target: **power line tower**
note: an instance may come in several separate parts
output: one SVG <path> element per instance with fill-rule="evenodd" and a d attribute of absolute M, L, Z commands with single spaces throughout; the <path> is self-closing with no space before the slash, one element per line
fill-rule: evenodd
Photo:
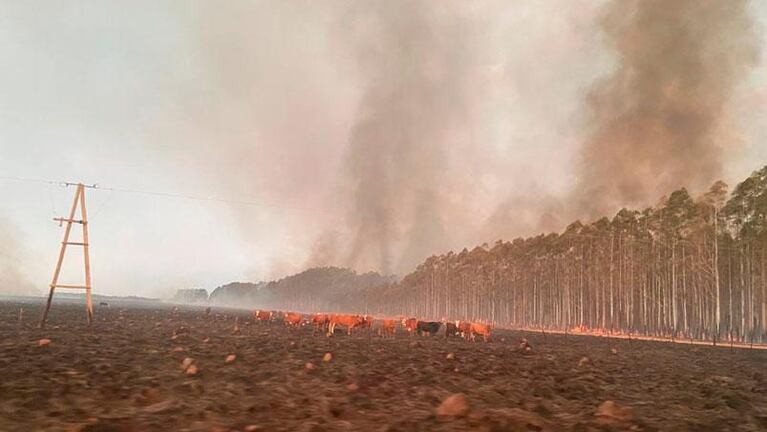
<path fill-rule="evenodd" d="M 46 305 L 39 326 L 42 328 L 45 324 L 55 290 L 57 288 L 84 289 L 86 294 L 86 309 L 89 326 L 92 322 L 93 318 L 93 312 L 91 294 L 91 278 L 90 271 L 88 225 L 85 198 L 85 188 L 96 188 L 96 185 L 85 185 L 81 183 L 63 183 L 67 186 L 76 186 L 76 191 L 70 213 L 68 218 L 56 217 L 53 221 L 58 221 L 60 226 L 66 222 L 66 226 L 56 267 L 54 272 Z M 83 247 L 85 281 L 85 285 L 73 285 L 59 284 L 58 281 L 67 246 L 79 246 Z M 82 226 L 82 242 L 70 242 L 69 239 L 73 224 L 78 224 Z M 80 209 L 81 219 L 74 219 L 79 204 Z"/>

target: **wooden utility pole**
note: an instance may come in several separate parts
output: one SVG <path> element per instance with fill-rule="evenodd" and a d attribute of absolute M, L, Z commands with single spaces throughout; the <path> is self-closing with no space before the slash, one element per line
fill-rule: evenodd
<path fill-rule="evenodd" d="M 53 218 L 61 225 L 66 222 L 66 226 L 57 263 L 53 276 L 47 301 L 39 326 L 42 328 L 45 324 L 55 290 L 57 288 L 80 289 L 84 289 L 86 294 L 86 307 L 88 323 L 91 324 L 93 319 L 93 312 L 91 294 L 91 278 L 90 271 L 88 225 L 85 198 L 85 188 L 96 188 L 96 185 L 85 185 L 81 183 L 65 183 L 66 186 L 76 186 L 76 191 L 70 213 L 68 218 Z M 67 246 L 83 246 L 84 267 L 85 277 L 85 285 L 67 285 L 58 283 L 61 269 Z M 73 224 L 81 224 L 83 232 L 82 242 L 69 242 L 71 230 Z M 75 215 L 79 203 L 81 219 L 75 219 Z"/>

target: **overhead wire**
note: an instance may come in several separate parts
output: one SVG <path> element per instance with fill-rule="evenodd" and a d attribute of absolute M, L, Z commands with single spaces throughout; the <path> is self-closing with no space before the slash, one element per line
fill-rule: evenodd
<path fill-rule="evenodd" d="M 105 202 L 100 203 L 93 213 L 90 217 L 91 220 L 96 219 L 97 216 L 111 203 L 114 198 L 115 194 L 111 191 L 110 190 L 109 196 L 106 200 Z"/>
<path fill-rule="evenodd" d="M 95 184 L 85 186 L 91 189 L 98 190 L 146 195 L 200 201 L 214 202 L 243 205 L 278 208 L 293 210 L 303 210 L 310 211 L 327 212 L 327 210 L 314 207 L 297 206 L 273 203 L 268 203 L 261 201 L 249 199 L 235 199 L 218 197 L 160 191 L 128 188 L 103 186 Z M 37 178 L 33 178 L 10 176 L 0 176 L 0 180 L 66 186 L 77 185 L 78 183 Z"/>
<path fill-rule="evenodd" d="M 66 182 L 56 181 L 44 179 L 37 178 L 33 178 L 10 176 L 0 176 L 0 180 L 14 181 L 21 182 L 38 183 L 42 183 L 54 185 L 65 185 Z"/>

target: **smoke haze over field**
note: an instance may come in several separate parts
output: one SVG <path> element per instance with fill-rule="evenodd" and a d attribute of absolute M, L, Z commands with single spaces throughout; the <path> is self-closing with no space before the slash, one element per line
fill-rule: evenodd
<path fill-rule="evenodd" d="M 358 5 L 353 21 L 355 40 L 361 41 L 353 50 L 364 78 L 363 91 L 351 131 L 345 159 L 352 204 L 347 217 L 352 236 L 349 264 L 354 267 L 378 269 L 386 274 L 411 268 L 429 254 L 448 247 L 444 224 L 455 222 L 446 205 L 451 190 L 461 194 L 461 181 L 453 182 L 447 175 L 449 149 L 460 152 L 469 150 L 461 132 L 471 127 L 472 98 L 482 97 L 482 83 L 475 66 L 482 46 L 474 38 L 479 24 L 473 16 L 452 4 L 435 5 L 402 1 L 381 3 L 373 7 Z"/>
<path fill-rule="evenodd" d="M 618 206 L 646 205 L 668 191 L 684 186 L 700 191 L 722 175 L 725 152 L 734 150 L 734 132 L 726 129 L 727 103 L 731 100 L 735 89 L 757 63 L 759 46 L 747 0 L 725 1 L 682 0 L 671 2 L 660 0 L 615 1 L 608 5 L 601 22 L 609 47 L 617 51 L 618 68 L 607 78 L 600 81 L 589 95 L 588 103 L 593 112 L 593 131 L 583 147 L 578 166 L 580 177 L 577 193 L 581 195 L 578 204 L 587 215 L 594 217 L 613 211 Z"/>
<path fill-rule="evenodd" d="M 0 215 L 0 294 L 23 295 L 28 295 L 38 291 L 33 288 L 31 283 L 23 273 L 22 268 L 25 258 L 24 247 L 16 237 L 14 226 Z"/>
<path fill-rule="evenodd" d="M 40 6 L 35 2 L 4 2 L 0 22 L 0 55 L 14 61 L 0 72 L 0 175 L 94 182 L 107 186 L 177 193 L 235 201 L 231 204 L 102 191 L 90 191 L 92 254 L 95 290 L 107 294 L 167 295 L 177 288 L 213 288 L 231 280 L 272 280 L 314 265 L 352 266 L 355 270 L 405 274 L 430 254 L 562 228 L 576 217 L 590 218 L 626 205 L 645 205 L 678 186 L 705 187 L 717 178 L 740 179 L 767 160 L 767 68 L 762 57 L 767 4 L 753 1 L 569 1 L 526 2 L 296 1 L 162 2 L 86 2 Z M 34 287 L 46 288 L 62 233 L 49 219 L 65 210 L 73 191 L 54 186 L 0 181 L 1 236 L 24 240 L 24 248 L 2 245 L 1 281 L 12 279 L 19 260 Z"/>

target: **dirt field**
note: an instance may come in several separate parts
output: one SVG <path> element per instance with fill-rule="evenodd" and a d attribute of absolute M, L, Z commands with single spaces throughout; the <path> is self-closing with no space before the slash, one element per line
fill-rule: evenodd
<path fill-rule="evenodd" d="M 313 336 L 310 328 L 295 330 L 253 323 L 247 313 L 214 308 L 208 317 L 201 308 L 186 308 L 176 312 L 166 306 L 140 307 L 112 304 L 110 308 L 97 307 L 94 328 L 87 329 L 83 305 L 55 304 L 46 330 L 36 329 L 41 305 L 0 302 L 0 431 L 62 430 L 103 431 L 201 430 L 314 431 L 353 430 L 367 431 L 476 430 L 485 431 L 568 430 L 653 430 L 686 431 L 767 430 L 767 351 L 690 346 L 660 342 L 616 340 L 592 337 L 496 331 L 490 343 L 409 337 L 401 333 L 392 341 L 360 334 L 353 336 Z M 457 405 L 457 416 L 436 415 L 442 400 L 453 393 L 464 393 L 469 409 Z M 181 366 L 187 356 L 198 373 L 188 376 Z M 525 336 L 533 347 L 531 351 L 520 350 L 518 341 Z M 24 319 L 19 323 L 19 306 L 24 306 Z M 50 339 L 50 345 L 39 346 L 40 338 Z M 232 332 L 238 315 L 240 332 Z M 329 352 L 333 358 L 325 363 L 323 356 Z M 237 357 L 227 364 L 230 353 Z"/>

